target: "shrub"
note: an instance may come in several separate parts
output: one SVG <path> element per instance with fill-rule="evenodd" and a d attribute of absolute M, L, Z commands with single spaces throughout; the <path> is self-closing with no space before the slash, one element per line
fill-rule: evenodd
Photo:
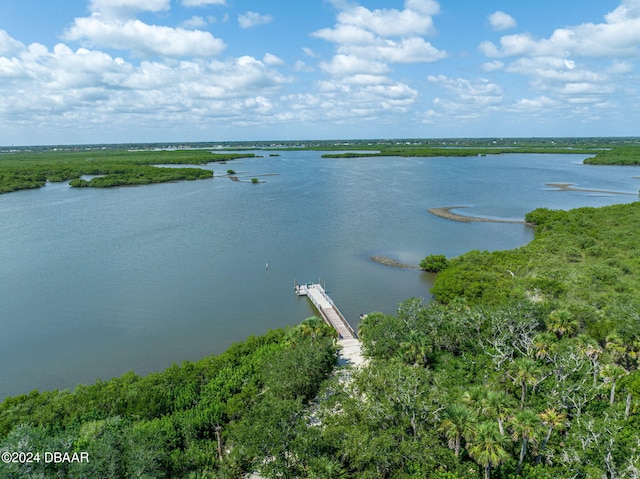
<path fill-rule="evenodd" d="M 445 255 L 429 255 L 422 260 L 419 265 L 421 269 L 428 272 L 432 272 L 436 273 L 441 271 L 447 268 L 449 264 L 448 260 Z"/>

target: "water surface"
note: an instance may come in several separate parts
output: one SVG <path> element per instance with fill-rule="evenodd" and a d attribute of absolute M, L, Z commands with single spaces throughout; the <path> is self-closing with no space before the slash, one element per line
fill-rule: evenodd
<path fill-rule="evenodd" d="M 33 390 L 73 387 L 76 383 L 107 379 L 130 370 L 140 374 L 223 351 L 233 342 L 276 328 L 296 324 L 314 312 L 306 299 L 293 296 L 293 281 L 323 281 L 332 297 L 355 327 L 360 313 L 374 311 L 393 313 L 399 302 L 411 296 L 428 298 L 433 276 L 418 271 L 395 269 L 371 262 L 370 255 L 386 255 L 404 263 L 417 264 L 426 254 L 458 255 L 472 249 L 500 250 L 526 244 L 534 236 L 531 228 L 520 224 L 458 223 L 429 215 L 427 208 L 464 204 L 463 214 L 520 219 L 534 207 L 569 208 L 636 201 L 637 196 L 549 190 L 545 183 L 573 183 L 580 188 L 638 192 L 637 170 L 630 167 L 583 166 L 582 155 L 508 155 L 466 158 L 396 158 L 322 159 L 319 152 L 280 152 L 280 157 L 255 158 L 208 166 L 219 176 L 232 167 L 244 181 L 257 176 L 263 183 L 234 182 L 226 178 L 113 189 L 72 189 L 65 183 L 49 184 L 41 189 L 0 195 L 0 398 Z"/>

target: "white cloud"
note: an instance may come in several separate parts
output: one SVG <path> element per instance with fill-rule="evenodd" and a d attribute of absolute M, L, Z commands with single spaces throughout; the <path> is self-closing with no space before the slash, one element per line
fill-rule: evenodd
<path fill-rule="evenodd" d="M 324 28 L 313 32 L 311 36 L 335 43 L 337 48 L 337 53 L 330 62 L 321 62 L 320 67 L 326 73 L 344 79 L 349 75 L 373 75 L 385 75 L 391 72 L 388 64 L 394 63 L 407 64 L 437 61 L 447 56 L 446 52 L 439 50 L 430 43 L 424 40 L 421 35 L 435 32 L 432 16 L 439 12 L 439 4 L 431 0 L 406 0 L 404 10 L 390 9 L 382 9 L 370 10 L 362 6 L 339 2 L 331 2 L 340 10 L 337 16 L 337 23 L 331 28 Z"/>
<path fill-rule="evenodd" d="M 494 30 L 499 31 L 515 28 L 517 24 L 516 20 L 511 16 L 501 11 L 497 11 L 492 14 L 488 16 L 489 23 Z"/>
<path fill-rule="evenodd" d="M 284 60 L 270 53 L 266 53 L 263 58 L 262 61 L 265 65 L 272 66 L 280 66 L 285 64 Z"/>
<path fill-rule="evenodd" d="M 90 7 L 91 11 L 95 13 L 98 12 L 109 17 L 119 17 L 128 16 L 137 12 L 160 12 L 170 10 L 170 0 L 91 0 Z"/>
<path fill-rule="evenodd" d="M 293 67 L 293 71 L 298 72 L 303 72 L 308 73 L 313 72 L 316 70 L 315 69 L 307 64 L 303 61 L 302 60 L 298 60 L 294 63 Z"/>
<path fill-rule="evenodd" d="M 343 50 L 361 58 L 376 59 L 386 61 L 390 63 L 409 63 L 434 62 L 442 59 L 446 57 L 446 53 L 442 52 L 420 37 L 407 38 L 400 41 L 386 40 L 375 45 L 363 46 L 351 46 Z"/>
<path fill-rule="evenodd" d="M 361 58 L 357 56 L 340 54 L 334 56 L 331 62 L 320 62 L 320 68 L 325 72 L 335 76 L 342 77 L 359 74 L 383 75 L 389 72 L 389 68 L 384 62 L 373 61 Z"/>
<path fill-rule="evenodd" d="M 261 14 L 257 12 L 252 11 L 248 11 L 238 16 L 238 22 L 241 28 L 245 29 L 269 23 L 273 20 L 273 16 L 266 14 Z"/>
<path fill-rule="evenodd" d="M 209 32 L 144 24 L 139 20 L 105 20 L 98 14 L 91 17 L 77 18 L 74 25 L 65 33 L 64 38 L 68 40 L 85 42 L 93 47 L 109 48 L 132 51 L 139 55 L 148 56 L 160 55 L 170 57 L 206 57 L 218 55 L 225 47 L 224 42 L 212 36 Z"/>
<path fill-rule="evenodd" d="M 367 45 L 375 42 L 376 38 L 374 34 L 358 26 L 340 24 L 333 28 L 325 28 L 312 33 L 313 37 L 324 39 L 324 40 L 340 44 L 355 45 Z"/>
<path fill-rule="evenodd" d="M 190 125 L 207 124 L 211 121 L 220 121 L 227 125 L 231 122 L 248 121 L 273 114 L 274 104 L 270 97 L 279 93 L 283 86 L 293 81 L 270 67 L 278 63 L 277 57 L 267 54 L 262 61 L 248 56 L 220 61 L 193 60 L 176 62 L 144 61 L 137 65 L 103 52 L 81 48 L 74 50 L 63 44 L 58 44 L 51 51 L 41 44 L 31 44 L 15 58 L 0 57 L 0 81 L 3 86 L 3 94 L 0 98 L 0 128 L 25 123 L 35 126 L 41 123 L 79 131 L 103 123 L 107 117 L 111 127 L 128 131 L 132 125 L 159 127 L 184 123 Z"/>
<path fill-rule="evenodd" d="M 556 108 L 561 105 L 559 105 L 558 101 L 552 99 L 546 96 L 541 96 L 536 98 L 530 99 L 519 99 L 515 104 L 513 108 L 517 110 L 524 111 L 538 111 L 543 110 L 549 108 Z"/>
<path fill-rule="evenodd" d="M 608 57 L 637 56 L 640 52 L 640 2 L 636 0 L 625 0 L 620 7 L 605 16 L 605 23 L 584 23 L 579 25 L 556 29 L 549 38 L 536 39 L 530 33 L 526 33 L 502 36 L 499 47 L 490 42 L 484 42 L 480 45 L 480 49 L 486 56 L 493 57 L 528 56 L 555 56 L 564 57 L 570 55 L 575 55 L 587 57 Z"/>
<path fill-rule="evenodd" d="M 226 0 L 182 0 L 182 4 L 187 7 L 198 7 L 210 5 L 218 5 L 225 6 L 227 5 Z"/>
<path fill-rule="evenodd" d="M 504 68 L 504 63 L 500 61 L 495 60 L 491 62 L 487 62 L 482 65 L 482 69 L 487 72 L 503 70 Z"/>
<path fill-rule="evenodd" d="M 337 18 L 339 24 L 354 26 L 384 37 L 393 36 L 400 36 L 404 37 L 414 35 L 420 35 L 432 33 L 435 31 L 432 18 L 433 14 L 437 13 L 437 9 L 432 13 L 424 13 L 429 9 L 414 10 L 410 8 L 406 8 L 401 11 L 394 9 L 377 9 L 373 11 L 361 6 L 356 6 L 340 13 Z M 421 4 L 423 2 L 407 2 L 411 5 Z M 425 2 L 427 3 L 437 5 L 435 2 Z"/>
<path fill-rule="evenodd" d="M 5 30 L 0 30 L 0 55 L 9 55 L 14 54 L 24 49 L 25 45 L 17 40 L 13 39 Z"/>
<path fill-rule="evenodd" d="M 453 93 L 458 99 L 468 103 L 472 103 L 480 105 L 496 104 L 503 100 L 503 91 L 500 86 L 483 78 L 478 78 L 474 80 L 470 80 L 463 78 L 451 78 L 444 75 L 429 75 L 428 80 L 441 86 Z"/>
<path fill-rule="evenodd" d="M 316 58 L 318 56 L 312 49 L 307 47 L 303 47 L 302 49 L 305 55 L 312 58 Z"/>
<path fill-rule="evenodd" d="M 194 16 L 186 20 L 181 23 L 181 26 L 186 29 L 195 29 L 203 27 L 207 25 L 208 23 L 203 17 L 199 16 Z"/>
<path fill-rule="evenodd" d="M 606 83 L 611 79 L 604 73 L 599 71 L 593 71 L 583 67 L 579 67 L 575 62 L 567 64 L 568 60 L 554 57 L 535 57 L 533 58 L 522 58 L 510 64 L 506 69 L 508 72 L 521 74 L 535 78 L 542 84 L 546 83 L 548 88 L 552 88 L 554 83 L 573 83 L 577 82 Z M 573 65 L 572 69 L 569 65 Z"/>
<path fill-rule="evenodd" d="M 609 73 L 616 74 L 624 74 L 629 73 L 633 71 L 634 67 L 633 63 L 628 61 L 618 60 L 613 60 L 612 65 L 605 70 Z"/>
<path fill-rule="evenodd" d="M 640 57 L 640 0 L 622 0 L 620 6 L 609 13 L 598 23 L 587 22 L 555 29 L 547 38 L 538 38 L 527 32 L 502 36 L 497 44 L 487 41 L 480 44 L 479 49 L 486 57 L 500 59 L 483 64 L 484 71 L 498 71 L 520 75 L 527 79 L 529 87 L 539 95 L 532 100 L 524 99 L 515 101 L 513 108 L 515 112 L 546 107 L 567 115 L 563 121 L 569 121 L 579 117 L 593 119 L 605 110 L 615 112 L 615 95 L 626 95 L 627 100 L 636 94 L 625 93 L 624 86 L 635 79 L 630 75 L 634 68 L 633 59 Z M 594 116 L 595 107 L 601 112 Z"/>

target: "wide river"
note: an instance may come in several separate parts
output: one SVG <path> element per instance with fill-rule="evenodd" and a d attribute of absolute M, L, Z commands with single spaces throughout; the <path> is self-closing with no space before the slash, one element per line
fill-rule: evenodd
<path fill-rule="evenodd" d="M 463 158 L 400 158 L 322 159 L 319 151 L 281 151 L 280 156 L 249 159 L 207 166 L 222 176 L 232 167 L 245 182 L 235 182 L 227 178 L 114 189 L 73 189 L 65 183 L 52 183 L 41 189 L 0 195 L 0 398 L 40 389 L 63 389 L 132 371 L 142 374 L 225 350 L 230 344 L 275 328 L 294 325 L 314 313 L 307 299 L 294 296 L 293 282 L 321 281 L 355 327 L 360 313 L 376 311 L 393 314 L 399 302 L 413 295 L 428 299 L 433 276 L 416 270 L 391 268 L 369 260 L 375 254 L 416 265 L 426 254 L 458 255 L 472 249 L 508 249 L 530 242 L 534 230 L 521 224 L 455 222 L 428 214 L 427 208 L 457 205 L 469 206 L 461 214 L 521 220 L 525 213 L 539 206 L 560 209 L 637 201 L 640 171 L 631 167 L 583 166 L 584 155 L 509 155 Z M 633 193 L 626 195 L 584 191 L 555 191 L 545 183 L 574 183 L 575 187 Z M 250 184 L 252 176 L 262 179 L 260 184 Z"/>

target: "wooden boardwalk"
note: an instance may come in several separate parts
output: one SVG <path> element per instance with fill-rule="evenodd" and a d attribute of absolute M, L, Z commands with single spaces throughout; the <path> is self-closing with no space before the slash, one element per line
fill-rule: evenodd
<path fill-rule="evenodd" d="M 335 329 L 342 340 L 357 339 L 357 335 L 354 330 L 342 314 L 321 285 L 317 284 L 295 284 L 295 292 L 300 296 L 307 296 L 318 310 L 325 322 Z"/>

